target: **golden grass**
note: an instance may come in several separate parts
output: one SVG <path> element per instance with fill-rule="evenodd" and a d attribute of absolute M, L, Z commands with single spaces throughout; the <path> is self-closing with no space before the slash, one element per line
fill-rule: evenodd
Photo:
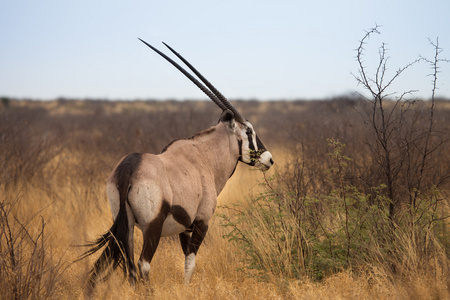
<path fill-rule="evenodd" d="M 214 217 L 210 225 L 210 229 L 197 257 L 197 266 L 190 285 L 183 284 L 184 259 L 179 242 L 175 239 L 163 238 L 151 264 L 150 282 L 131 287 L 119 271 L 106 282 L 99 285 L 94 294 L 95 299 L 139 299 L 143 298 L 168 299 L 362 299 L 450 299 L 450 293 L 447 283 L 425 274 L 411 274 L 411 278 L 404 278 L 392 282 L 384 271 L 370 266 L 366 276 L 352 274 L 351 270 L 342 272 L 326 279 L 322 282 L 313 282 L 307 278 L 300 280 L 288 280 L 270 275 L 264 283 L 238 270 L 242 265 L 243 254 L 235 245 L 221 237 L 227 232 L 219 224 L 218 217 Z M 111 226 L 112 220 L 104 189 L 105 178 L 87 178 L 77 175 L 77 166 L 83 163 L 83 155 L 63 152 L 49 163 L 48 169 L 53 173 L 52 179 L 44 185 L 38 180 L 25 183 L 18 189 L 1 190 L 2 194 L 9 198 L 20 194 L 21 200 L 14 213 L 20 220 L 27 220 L 36 214 L 43 217 L 46 223 L 46 240 L 56 258 L 62 258 L 67 268 L 60 277 L 60 281 L 54 294 L 58 299 L 85 299 L 84 290 L 89 269 L 92 265 L 94 257 L 72 264 L 86 249 L 74 246 L 94 240 Z M 262 180 L 262 173 L 255 171 L 240 163 L 235 174 L 229 181 L 219 199 L 219 205 L 235 203 L 252 194 L 257 194 L 261 189 L 258 183 Z M 135 257 L 138 258 L 142 244 L 141 231 L 135 230 Z M 279 148 L 274 154 L 280 167 L 284 164 L 283 151 Z M 36 220 L 31 225 L 38 228 L 40 221 Z M 275 167 L 268 175 L 276 171 Z"/>

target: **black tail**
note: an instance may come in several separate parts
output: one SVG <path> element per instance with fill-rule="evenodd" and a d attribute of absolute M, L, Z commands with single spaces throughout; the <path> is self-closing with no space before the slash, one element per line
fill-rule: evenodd
<path fill-rule="evenodd" d="M 124 158 L 115 170 L 115 177 L 118 189 L 120 201 L 119 211 L 112 226 L 109 231 L 104 234 L 95 242 L 87 245 L 93 247 L 83 254 L 80 259 L 82 259 L 95 253 L 101 249 L 106 245 L 106 247 L 95 263 L 91 271 L 89 280 L 91 287 L 94 287 L 100 275 L 106 272 L 102 279 L 106 280 L 118 266 L 119 266 L 134 284 L 136 280 L 136 268 L 134 264 L 133 257 L 129 243 L 129 227 L 126 205 L 128 201 L 128 194 L 131 188 L 132 176 L 134 172 L 138 169 L 143 155 L 138 153 L 133 153 Z"/>
<path fill-rule="evenodd" d="M 122 269 L 126 275 L 128 274 L 130 281 L 134 283 L 136 279 L 135 277 L 136 269 L 132 257 L 133 253 L 130 253 L 130 248 L 128 244 L 129 236 L 128 219 L 125 204 L 121 203 L 119 212 L 112 227 L 95 242 L 87 245 L 93 247 L 83 254 L 80 259 L 82 259 L 95 253 L 101 249 L 106 245 L 106 247 L 95 263 L 90 273 L 89 280 L 90 285 L 94 287 L 100 276 L 104 273 L 107 273 L 100 280 L 106 280 L 118 266 Z"/>

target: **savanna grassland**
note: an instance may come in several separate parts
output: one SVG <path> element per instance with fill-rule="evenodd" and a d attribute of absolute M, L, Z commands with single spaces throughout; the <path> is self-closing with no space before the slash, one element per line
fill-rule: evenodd
<path fill-rule="evenodd" d="M 190 285 L 183 284 L 184 257 L 177 238 L 163 238 L 151 265 L 150 282 L 131 287 L 119 271 L 95 290 L 94 298 L 123 299 L 147 298 L 172 299 L 450 299 L 450 235 L 449 231 L 450 151 L 450 101 L 436 99 L 431 115 L 431 101 L 385 101 L 382 108 L 369 101 L 352 98 L 340 98 L 323 101 L 237 101 L 233 103 L 253 125 L 265 145 L 273 154 L 275 166 L 265 174 L 240 164 L 219 198 L 219 205 L 206 238 L 197 256 L 197 265 Z M 123 101 L 65 100 L 45 101 L 15 100 L 3 98 L 0 105 L 0 292 L 3 299 L 83 299 L 88 273 L 96 257 L 74 262 L 87 248 L 79 246 L 94 240 L 111 226 L 112 218 L 105 192 L 106 178 L 121 157 L 132 152 L 159 153 L 172 139 L 190 136 L 217 123 L 221 111 L 210 101 Z M 139 256 L 142 243 L 141 232 L 135 231 L 135 258 Z"/>

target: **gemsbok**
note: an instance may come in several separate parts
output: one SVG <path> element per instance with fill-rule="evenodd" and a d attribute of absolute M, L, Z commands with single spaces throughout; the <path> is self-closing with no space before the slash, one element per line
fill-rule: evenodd
<path fill-rule="evenodd" d="M 173 236 L 178 234 L 185 257 L 185 283 L 189 283 L 195 266 L 196 254 L 208 230 L 208 224 L 216 208 L 218 196 L 233 173 L 239 161 L 264 171 L 268 170 L 274 163 L 271 155 L 256 134 L 251 123 L 247 121 L 229 101 L 186 60 L 168 45 L 163 43 L 175 55 L 199 78 L 197 79 L 173 60 L 157 49 L 140 39 L 144 43 L 178 69 L 205 93 L 222 111 L 218 124 L 196 134 L 192 138 L 174 140 L 157 155 L 146 153 L 133 153 L 122 158 L 107 179 L 106 190 L 110 204 L 114 222 L 109 231 L 101 236 L 82 257 L 87 257 L 106 246 L 91 270 L 89 280 L 90 286 L 94 287 L 102 273 L 107 273 L 102 277 L 106 279 L 116 267 L 122 268 L 132 284 L 136 282 L 136 268 L 134 263 L 133 236 L 135 225 L 139 227 L 143 234 L 143 247 L 138 263 L 141 278 L 147 281 L 151 262 L 161 237 Z"/>

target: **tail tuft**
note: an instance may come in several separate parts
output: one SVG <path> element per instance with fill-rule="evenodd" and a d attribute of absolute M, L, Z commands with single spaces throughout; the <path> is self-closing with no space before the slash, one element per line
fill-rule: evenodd
<path fill-rule="evenodd" d="M 100 256 L 96 261 L 90 272 L 89 283 L 93 288 L 98 280 L 104 281 L 109 278 L 113 271 L 119 267 L 124 271 L 125 277 L 128 273 L 131 282 L 135 281 L 136 268 L 134 264 L 128 243 L 128 234 L 129 236 L 127 215 L 125 209 L 121 208 L 113 225 L 109 230 L 94 242 L 86 245 L 92 248 L 85 252 L 79 259 L 80 260 L 85 258 L 97 252 L 105 246 L 106 247 Z M 99 277 L 104 273 L 106 273 L 103 277 Z"/>

